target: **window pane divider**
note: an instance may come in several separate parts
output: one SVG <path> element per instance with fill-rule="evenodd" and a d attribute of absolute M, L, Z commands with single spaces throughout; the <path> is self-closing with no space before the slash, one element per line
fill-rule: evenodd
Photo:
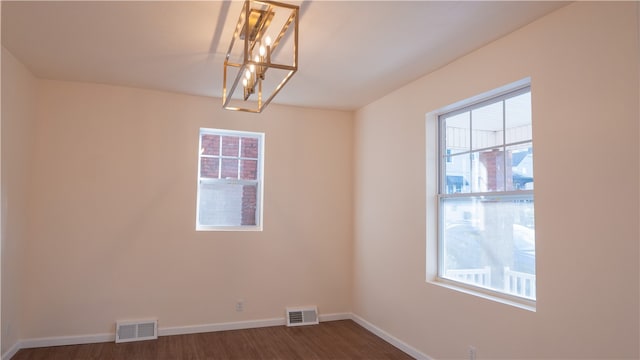
<path fill-rule="evenodd" d="M 505 191 L 483 192 L 458 193 L 446 194 L 438 194 L 438 199 L 449 198 L 488 198 L 492 199 L 497 198 L 517 198 L 515 197 L 529 198 L 533 196 L 534 192 L 533 190 L 518 190 L 516 191 Z"/>
<path fill-rule="evenodd" d="M 502 160 L 503 164 L 503 172 L 502 170 L 503 183 L 506 189 L 507 179 L 507 175 L 508 171 L 507 162 L 506 149 L 508 145 L 506 143 L 507 128 L 506 119 L 506 99 L 501 100 L 502 110 L 502 132 L 503 152 Z"/>
<path fill-rule="evenodd" d="M 223 139 L 224 135 L 221 134 L 219 137 L 219 154 L 218 158 L 222 159 L 221 158 L 223 153 Z M 217 178 L 221 178 L 222 168 L 222 160 L 218 161 L 218 174 Z"/>
<path fill-rule="evenodd" d="M 532 143 L 532 139 L 528 139 L 526 140 L 525 140 L 509 143 L 502 145 L 503 144 L 477 149 L 464 151 L 453 153 L 449 155 L 446 155 L 446 154 L 442 156 L 443 158 L 452 157 L 463 155 L 468 155 L 468 154 L 481 152 L 496 149 L 502 149 L 508 147 L 526 144 L 528 143 Z"/>
<path fill-rule="evenodd" d="M 238 159 L 237 174 L 237 179 L 239 179 L 242 177 L 241 174 L 242 163 L 241 162 L 241 156 L 242 152 L 243 140 L 242 142 L 243 137 L 239 137 L 238 140 L 238 151 L 236 159 L 237 158 Z"/>
<path fill-rule="evenodd" d="M 203 155 L 199 155 L 203 158 L 214 158 L 231 159 L 250 160 L 256 160 L 259 158 L 251 157 L 241 157 L 226 155 L 219 155 L 201 154 Z"/>
<path fill-rule="evenodd" d="M 220 179 L 216 178 L 200 178 L 200 183 L 203 184 L 214 184 L 216 183 L 233 184 L 250 185 L 259 183 L 258 182 L 258 180 L 243 179 L 227 178 Z"/>

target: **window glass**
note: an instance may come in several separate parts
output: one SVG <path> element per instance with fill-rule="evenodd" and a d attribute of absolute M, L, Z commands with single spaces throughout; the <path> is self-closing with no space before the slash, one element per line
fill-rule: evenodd
<path fill-rule="evenodd" d="M 222 136 L 222 155 L 224 156 L 239 157 L 239 142 L 240 138 L 236 136 Z"/>
<path fill-rule="evenodd" d="M 507 180 L 509 181 L 507 190 L 533 190 L 533 148 L 531 142 L 521 144 L 507 147 L 507 168 L 511 167 L 511 175 Z"/>
<path fill-rule="evenodd" d="M 507 143 L 512 143 L 530 140 L 532 139 L 531 93 L 527 92 L 505 100 L 506 139 Z"/>
<path fill-rule="evenodd" d="M 505 191 L 505 181 L 504 162 L 505 160 L 504 151 L 495 148 L 486 150 L 472 153 L 473 162 L 472 167 L 473 171 L 472 174 L 474 181 L 472 192 L 482 192 Z"/>
<path fill-rule="evenodd" d="M 219 155 L 220 147 L 220 135 L 203 134 L 201 138 L 201 150 L 203 155 Z"/>
<path fill-rule="evenodd" d="M 221 178 L 226 179 L 237 179 L 238 177 L 238 164 L 239 160 L 237 158 L 231 159 L 224 158 L 222 159 L 221 174 Z"/>
<path fill-rule="evenodd" d="M 483 149 L 503 144 L 503 102 L 496 102 L 478 108 L 471 111 L 472 125 L 472 150 Z"/>
<path fill-rule="evenodd" d="M 535 234 L 533 188 L 533 150 L 530 88 L 526 87 L 440 115 L 440 167 L 441 175 L 439 195 L 439 277 L 445 279 L 471 286 L 532 300 L 536 299 L 535 254 Z"/>
<path fill-rule="evenodd" d="M 219 158 L 208 158 L 204 157 L 206 158 L 201 158 L 200 165 L 200 176 L 203 178 L 219 178 Z"/>
<path fill-rule="evenodd" d="M 471 155 L 468 153 L 457 155 L 452 155 L 448 156 L 448 161 L 446 161 L 445 174 L 445 186 L 444 191 L 449 194 L 456 193 L 467 193 L 471 191 L 471 160 L 470 162 Z"/>
<path fill-rule="evenodd" d="M 484 287 L 502 292 L 513 293 L 526 298 L 535 299 L 535 239 L 533 202 L 528 197 L 507 199 L 501 198 L 475 198 L 466 198 L 444 199 L 442 203 L 442 237 L 446 239 L 441 260 L 444 268 L 444 277 L 474 285 Z M 521 288 L 509 288 L 507 281 L 515 276 L 521 282 L 515 285 Z M 533 284 L 522 279 L 533 279 Z"/>
<path fill-rule="evenodd" d="M 470 151 L 471 139 L 470 133 L 471 129 L 470 116 L 470 112 L 467 111 L 456 115 L 451 116 L 446 118 L 446 135 L 445 133 L 447 146 L 446 148 L 449 154 L 455 154 L 461 152 Z"/>

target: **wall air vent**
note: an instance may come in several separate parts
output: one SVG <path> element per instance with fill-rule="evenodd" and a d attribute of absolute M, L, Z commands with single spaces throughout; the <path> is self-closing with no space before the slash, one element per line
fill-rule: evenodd
<path fill-rule="evenodd" d="M 132 321 L 116 321 L 116 343 L 128 342 L 157 339 L 157 320 Z"/>
<path fill-rule="evenodd" d="M 319 324 L 317 306 L 308 306 L 306 307 L 286 307 L 287 322 L 287 326 L 295 326 Z"/>

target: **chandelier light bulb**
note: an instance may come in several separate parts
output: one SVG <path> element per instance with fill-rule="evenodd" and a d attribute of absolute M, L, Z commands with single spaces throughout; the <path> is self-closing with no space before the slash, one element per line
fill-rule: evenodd
<path fill-rule="evenodd" d="M 250 79 L 251 78 L 251 74 L 250 70 L 246 70 L 245 75 L 246 79 Z"/>
<path fill-rule="evenodd" d="M 265 38 L 265 42 L 266 46 L 270 46 L 271 45 L 271 41 L 272 41 L 271 37 L 267 35 Z"/>
<path fill-rule="evenodd" d="M 254 64 L 250 64 L 249 69 L 251 73 L 255 73 L 255 66 Z"/>
<path fill-rule="evenodd" d="M 246 88 L 248 84 L 246 77 L 245 79 L 244 77 L 242 82 L 244 87 Z"/>
<path fill-rule="evenodd" d="M 262 44 L 259 48 L 259 53 L 261 57 L 265 55 L 266 51 L 266 49 Z"/>

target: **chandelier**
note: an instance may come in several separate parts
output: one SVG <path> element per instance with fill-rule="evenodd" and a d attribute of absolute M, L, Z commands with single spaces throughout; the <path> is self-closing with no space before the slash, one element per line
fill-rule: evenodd
<path fill-rule="evenodd" d="M 242 11 L 239 18 L 225 58 L 224 67 L 223 92 L 223 107 L 228 110 L 241 111 L 260 113 L 272 100 L 297 70 L 298 32 L 299 6 L 270 1 L 245 0 Z"/>

